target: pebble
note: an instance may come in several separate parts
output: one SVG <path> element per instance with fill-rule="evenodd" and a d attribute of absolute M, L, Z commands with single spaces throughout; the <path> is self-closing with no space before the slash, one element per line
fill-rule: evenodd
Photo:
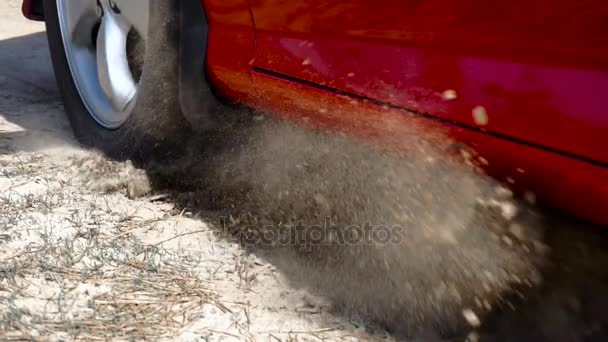
<path fill-rule="evenodd" d="M 478 333 L 473 331 L 469 333 L 466 339 L 466 342 L 478 342 L 480 339 L 480 337 Z"/>
<path fill-rule="evenodd" d="M 502 186 L 498 186 L 495 190 L 496 194 L 500 200 L 505 200 L 514 198 L 513 197 L 513 192 L 509 189 L 506 187 Z"/>
<path fill-rule="evenodd" d="M 457 99 L 458 95 L 456 91 L 454 90 L 445 90 L 442 94 L 442 99 L 447 101 Z"/>
<path fill-rule="evenodd" d="M 509 228 L 509 232 L 516 238 L 521 241 L 523 241 L 525 240 L 525 236 L 524 229 L 520 224 L 516 223 L 512 223 Z"/>
<path fill-rule="evenodd" d="M 488 115 L 486 109 L 482 106 L 478 106 L 474 108 L 473 107 L 472 113 L 475 124 L 479 125 L 480 126 L 484 126 L 488 124 L 489 120 Z"/>
<path fill-rule="evenodd" d="M 470 309 L 464 309 L 462 313 L 467 322 L 473 327 L 478 327 L 481 325 L 481 321 L 475 313 L 475 312 Z"/>

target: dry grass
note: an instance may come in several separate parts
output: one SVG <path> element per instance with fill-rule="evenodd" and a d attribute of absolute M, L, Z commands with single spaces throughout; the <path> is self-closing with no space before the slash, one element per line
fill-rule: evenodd
<path fill-rule="evenodd" d="M 149 191 L 133 191 L 129 184 L 146 184 L 147 180 L 135 179 L 143 176 L 130 165 L 107 161 L 96 155 L 54 159 L 42 154 L 0 155 L 0 339 L 9 341 L 36 340 L 171 340 L 178 338 L 209 340 L 214 339 L 288 341 L 340 339 L 354 340 L 368 335 L 343 322 L 329 327 L 298 323 L 284 330 L 272 325 L 261 324 L 252 315 L 267 319 L 266 314 L 286 319 L 280 310 L 287 310 L 295 321 L 302 317 L 327 316 L 327 308 L 308 304 L 292 307 L 279 299 L 278 307 L 263 299 L 256 303 L 260 284 L 268 286 L 269 275 L 277 277 L 268 265 L 239 249 L 238 245 L 216 239 L 204 223 L 186 218 L 188 212 L 175 210 L 172 205 L 161 201 L 166 195 L 149 195 Z M 271 290 L 289 294 L 292 289 L 276 288 Z M 100 183 L 106 178 L 110 187 Z"/>
<path fill-rule="evenodd" d="M 159 219 L 140 219 L 111 206 L 108 197 L 75 188 L 79 180 L 73 178 L 63 182 L 52 179 L 48 171 L 40 167 L 43 156 L 32 155 L 3 161 L 1 174 L 12 183 L 0 198 L 3 245 L 4 255 L 0 260 L 2 287 L 2 305 L 3 318 L 0 329 L 8 339 L 35 339 L 56 334 L 71 338 L 97 339 L 118 338 L 123 339 L 168 336 L 191 319 L 193 311 L 207 303 L 215 304 L 217 298 L 198 276 L 180 265 L 177 253 L 144 243 L 128 231 L 152 225 Z M 23 309 L 21 305 L 29 300 L 40 300 L 45 303 L 42 310 Z M 84 286 L 112 290 L 99 292 L 79 291 Z M 215 305 L 226 310 L 219 302 Z M 76 306 L 79 310 L 70 309 Z"/>

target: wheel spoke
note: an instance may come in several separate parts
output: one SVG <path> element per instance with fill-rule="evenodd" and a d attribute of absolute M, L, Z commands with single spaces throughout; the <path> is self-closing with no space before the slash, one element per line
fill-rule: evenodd
<path fill-rule="evenodd" d="M 104 5 L 104 14 L 102 18 L 97 39 L 97 64 L 99 80 L 102 89 L 115 111 L 124 111 L 135 96 L 137 87 L 128 64 L 127 53 L 127 35 L 131 26 L 125 22 L 108 7 Z"/>

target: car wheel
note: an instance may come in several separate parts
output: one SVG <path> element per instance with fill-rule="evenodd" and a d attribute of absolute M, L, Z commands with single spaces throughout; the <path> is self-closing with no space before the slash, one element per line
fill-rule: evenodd
<path fill-rule="evenodd" d="M 178 97 L 179 27 L 179 0 L 155 1 L 153 7 L 150 0 L 53 0 L 44 2 L 44 10 L 47 26 L 47 32 L 55 73 L 67 113 L 77 139 L 86 146 L 97 148 L 116 158 L 148 158 L 153 155 L 163 157 L 176 152 L 175 147 L 192 132 L 192 127 L 181 113 Z"/>

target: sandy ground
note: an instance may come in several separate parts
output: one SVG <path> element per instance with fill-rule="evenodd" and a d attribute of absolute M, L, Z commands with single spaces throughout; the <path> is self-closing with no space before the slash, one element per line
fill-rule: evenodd
<path fill-rule="evenodd" d="M 0 2 L 0 340 L 136 340 L 140 339 L 222 341 L 238 340 L 289 341 L 396 339 L 380 329 L 337 313 L 321 298 L 295 287 L 273 263 L 247 252 L 238 244 L 223 238 L 195 213 L 172 202 L 167 195 L 151 189 L 146 174 L 129 164 L 110 161 L 93 152 L 81 150 L 75 143 L 60 100 L 50 64 L 43 24 L 28 22 L 19 15 L 20 0 Z M 551 251 L 551 260 L 543 276 L 545 284 L 520 294 L 515 307 L 507 305 L 494 312 L 478 330 L 458 340 L 529 341 L 602 341 L 608 339 L 608 240 L 602 229 L 549 212 L 547 242 Z M 100 186 L 95 180 L 101 168 L 109 179 Z M 431 340 L 435 336 L 422 336 L 419 341 Z"/>

